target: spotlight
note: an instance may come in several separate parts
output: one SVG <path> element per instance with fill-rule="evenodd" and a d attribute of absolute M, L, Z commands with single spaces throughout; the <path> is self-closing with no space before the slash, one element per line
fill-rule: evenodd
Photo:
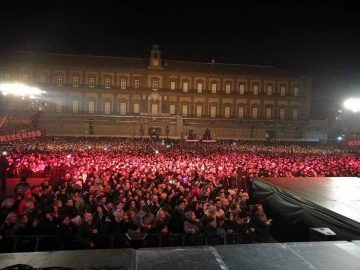
<path fill-rule="evenodd" d="M 172 146 L 170 145 L 165 146 L 168 148 L 169 148 Z"/>
<path fill-rule="evenodd" d="M 93 147 L 89 146 L 88 145 L 88 149 L 91 149 Z"/>
<path fill-rule="evenodd" d="M 155 154 L 159 154 L 159 151 L 157 150 L 155 150 Z"/>
<path fill-rule="evenodd" d="M 105 146 L 104 150 L 107 151 L 107 148 Z"/>
<path fill-rule="evenodd" d="M 32 87 L 24 84 L 18 83 L 4 83 L 0 84 L 0 92 L 5 96 L 9 94 L 11 95 L 24 97 L 27 96 L 35 98 L 37 96 L 39 96 L 46 92 L 36 87 Z"/>
<path fill-rule="evenodd" d="M 342 136 L 338 136 L 337 139 L 338 141 L 342 141 L 343 139 L 343 137 Z"/>
<path fill-rule="evenodd" d="M 360 112 L 360 98 L 350 98 L 346 100 L 345 101 L 343 104 L 344 108 L 353 112 L 356 113 L 356 112 Z"/>
<path fill-rule="evenodd" d="M 68 154 L 67 157 L 68 159 L 71 158 L 71 154 Z"/>
<path fill-rule="evenodd" d="M 5 151 L 3 151 L 2 154 L 3 156 L 7 156 L 7 152 Z"/>

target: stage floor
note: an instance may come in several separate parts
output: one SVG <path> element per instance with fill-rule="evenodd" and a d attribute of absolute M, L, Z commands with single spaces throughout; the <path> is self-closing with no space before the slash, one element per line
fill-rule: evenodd
<path fill-rule="evenodd" d="M 260 180 L 281 188 L 300 196 L 320 206 L 360 223 L 360 178 L 354 177 L 300 177 L 298 178 L 261 178 Z"/>
<path fill-rule="evenodd" d="M 270 269 L 275 270 L 337 270 L 341 269 L 354 270 L 360 270 L 360 246 L 355 243 L 344 241 L 337 241 L 333 242 L 326 242 L 255 244 L 206 247 L 162 248 L 136 250 L 130 249 L 84 250 L 49 252 L 18 253 L 8 254 L 0 254 L 0 269 L 15 264 L 27 264 L 37 268 L 44 267 L 69 267 L 75 269 L 94 269 L 107 266 L 115 270 L 134 269 L 152 270 L 157 269 L 168 269 L 181 270 L 188 269 L 225 270 L 229 269 L 258 270 Z"/>

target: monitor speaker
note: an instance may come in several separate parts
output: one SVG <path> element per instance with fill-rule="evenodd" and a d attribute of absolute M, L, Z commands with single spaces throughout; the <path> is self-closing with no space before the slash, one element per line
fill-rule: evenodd
<path fill-rule="evenodd" d="M 336 235 L 331 229 L 327 228 L 310 228 L 310 241 L 335 241 L 336 239 Z"/>

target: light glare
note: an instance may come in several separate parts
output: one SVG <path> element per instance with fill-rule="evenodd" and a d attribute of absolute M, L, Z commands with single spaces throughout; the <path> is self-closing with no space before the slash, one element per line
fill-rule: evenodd
<path fill-rule="evenodd" d="M 360 111 L 360 98 L 350 98 L 346 100 L 345 101 L 343 104 L 344 108 L 345 108 L 355 113 Z"/>
<path fill-rule="evenodd" d="M 46 92 L 36 87 L 34 87 L 19 83 L 1 83 L 0 86 L 0 91 L 4 96 L 9 95 L 20 96 L 22 97 L 29 96 L 31 99 L 41 95 Z"/>

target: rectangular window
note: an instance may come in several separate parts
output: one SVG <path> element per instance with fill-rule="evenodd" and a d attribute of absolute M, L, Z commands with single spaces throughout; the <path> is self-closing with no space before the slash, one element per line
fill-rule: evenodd
<path fill-rule="evenodd" d="M 172 115 L 176 114 L 175 113 L 175 105 L 173 104 L 171 104 L 169 109 L 169 113 Z"/>
<path fill-rule="evenodd" d="M 230 116 L 230 108 L 231 107 L 227 106 L 224 108 L 224 116 L 225 118 L 229 118 Z"/>
<path fill-rule="evenodd" d="M 127 84 L 126 86 L 127 83 L 125 78 L 122 78 L 120 81 L 120 88 L 122 89 L 126 89 L 126 88 Z"/>
<path fill-rule="evenodd" d="M 216 83 L 212 83 L 211 86 L 211 93 L 215 94 L 217 90 L 217 84 Z"/>
<path fill-rule="evenodd" d="M 285 118 L 285 108 L 280 108 L 279 115 L 280 120 L 284 120 Z"/>
<path fill-rule="evenodd" d="M 230 94 L 231 92 L 231 85 L 230 84 L 226 84 L 225 87 L 225 92 L 226 94 Z"/>
<path fill-rule="evenodd" d="M 273 87 L 270 85 L 268 85 L 267 88 L 267 95 L 272 95 L 272 91 Z"/>
<path fill-rule="evenodd" d="M 120 113 L 121 115 L 125 115 L 127 111 L 127 104 L 123 102 L 121 103 L 120 104 Z"/>
<path fill-rule="evenodd" d="M 182 115 L 186 117 L 188 116 L 188 105 L 183 105 L 182 108 Z"/>
<path fill-rule="evenodd" d="M 76 114 L 79 112 L 79 101 L 77 100 L 73 100 L 72 103 L 72 112 Z"/>
<path fill-rule="evenodd" d="M 57 113 L 61 113 L 63 108 L 63 100 L 61 99 L 57 99 L 56 104 L 56 111 Z"/>
<path fill-rule="evenodd" d="M 187 82 L 183 82 L 183 92 L 188 92 L 189 87 L 189 83 Z"/>
<path fill-rule="evenodd" d="M 285 96 L 286 92 L 286 90 L 285 86 L 281 86 L 280 89 L 280 94 L 281 96 Z"/>
<path fill-rule="evenodd" d="M 196 108 L 196 117 L 201 117 L 202 115 L 202 110 L 203 106 L 201 105 L 197 105 Z"/>
<path fill-rule="evenodd" d="M 254 85 L 253 88 L 253 95 L 258 95 L 259 90 L 259 86 L 258 85 Z"/>
<path fill-rule="evenodd" d="M 296 108 L 294 108 L 292 112 L 292 116 L 293 120 L 298 120 L 298 109 Z"/>
<path fill-rule="evenodd" d="M 253 119 L 257 119 L 258 115 L 258 108 L 257 107 L 253 107 L 252 112 L 252 117 Z"/>
<path fill-rule="evenodd" d="M 137 115 L 140 111 L 140 107 L 138 103 L 135 103 L 134 106 L 134 113 L 137 113 Z"/>
<path fill-rule="evenodd" d="M 153 80 L 152 83 L 152 89 L 154 90 L 158 90 L 159 86 L 159 81 L 155 80 Z"/>
<path fill-rule="evenodd" d="M 89 100 L 88 105 L 88 112 L 92 114 L 95 113 L 95 101 L 93 100 Z"/>
<path fill-rule="evenodd" d="M 201 83 L 197 83 L 197 91 L 198 93 L 202 93 L 203 89 L 203 84 Z"/>
<path fill-rule="evenodd" d="M 58 87 L 62 86 L 63 82 L 63 76 L 61 75 L 57 75 L 57 79 L 56 82 Z"/>
<path fill-rule="evenodd" d="M 96 78 L 93 77 L 89 78 L 89 79 L 88 83 L 89 81 L 89 86 L 90 88 L 94 88 L 95 84 L 95 79 Z"/>
<path fill-rule="evenodd" d="M 111 86 L 111 78 L 105 78 L 105 88 L 110 88 Z"/>
<path fill-rule="evenodd" d="M 265 114 L 266 112 L 266 119 L 271 119 L 272 117 L 272 108 L 271 107 L 267 107 L 266 110 Z"/>
<path fill-rule="evenodd" d="M 158 104 L 154 104 L 154 102 L 151 106 L 151 113 L 154 114 L 158 114 Z"/>
<path fill-rule="evenodd" d="M 79 85 L 79 77 L 75 76 L 73 78 L 73 87 L 78 87 Z"/>
<path fill-rule="evenodd" d="M 240 118 L 244 118 L 244 107 L 239 107 L 238 116 Z"/>
<path fill-rule="evenodd" d="M 141 80 L 137 79 L 135 80 L 134 81 L 134 87 L 136 88 L 140 88 L 140 81 Z"/>
<path fill-rule="evenodd" d="M 244 84 L 240 84 L 239 89 L 239 91 L 240 95 L 244 95 L 245 93 L 245 85 Z"/>
<path fill-rule="evenodd" d="M 111 102 L 109 101 L 105 101 L 104 104 L 104 113 L 108 115 L 111 114 Z"/>
<path fill-rule="evenodd" d="M 170 88 L 171 90 L 175 90 L 176 88 L 176 86 L 175 81 L 171 81 L 170 84 Z"/>
<path fill-rule="evenodd" d="M 46 74 L 41 74 L 39 79 L 40 83 L 45 83 L 46 81 L 46 76 L 47 78 Z"/>
<path fill-rule="evenodd" d="M 298 87 L 294 87 L 293 91 L 294 90 L 293 94 L 294 92 L 294 96 L 298 96 L 299 94 L 299 88 Z"/>
<path fill-rule="evenodd" d="M 217 107 L 215 106 L 211 106 L 210 109 L 210 115 L 212 118 L 216 117 L 217 109 Z"/>

